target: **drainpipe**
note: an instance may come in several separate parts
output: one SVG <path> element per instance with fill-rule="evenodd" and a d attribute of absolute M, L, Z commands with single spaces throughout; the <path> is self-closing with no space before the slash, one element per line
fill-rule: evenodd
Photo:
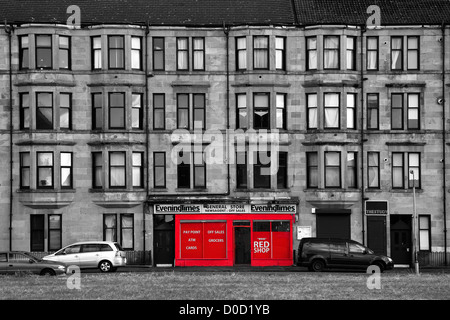
<path fill-rule="evenodd" d="M 149 193 L 149 133 L 149 98 L 148 89 L 149 91 L 148 82 L 148 47 L 149 25 L 148 20 L 147 22 L 145 33 L 145 87 L 146 109 L 145 107 L 146 115 L 145 129 L 146 151 L 146 199 Z M 145 220 L 146 216 L 146 210 L 148 209 L 147 200 L 144 205 L 142 218 L 143 220 L 143 227 L 142 234 L 143 238 L 144 264 L 146 261 L 146 225 Z"/>
<path fill-rule="evenodd" d="M 12 39 L 13 25 L 7 25 L 6 19 L 4 29 L 8 36 L 9 58 L 9 99 L 10 113 L 9 126 L 10 148 L 10 198 L 9 219 L 10 217 L 9 226 L 9 250 L 12 251 L 12 232 L 13 210 L 13 100 L 12 96 L 13 92 L 12 85 Z"/>
<path fill-rule="evenodd" d="M 360 105 L 361 103 L 360 112 L 360 139 L 361 161 L 361 207 L 362 229 L 362 244 L 365 245 L 365 200 L 364 169 L 364 144 L 365 140 L 364 131 L 364 114 L 363 110 L 364 102 L 364 81 L 368 79 L 364 79 L 364 56 L 363 51 L 364 43 L 363 39 L 364 39 L 363 35 L 366 30 L 365 25 L 361 25 L 360 36 L 361 51 L 360 68 L 360 82 L 361 90 Z"/>
<path fill-rule="evenodd" d="M 442 105 L 443 109 L 442 124 L 442 139 L 443 157 L 442 161 L 443 167 L 443 210 L 444 228 L 443 233 L 444 231 L 444 262 L 447 267 L 448 262 L 447 259 L 447 228 L 446 205 L 446 128 L 445 124 L 446 120 L 445 107 L 445 100 L 446 102 L 445 95 L 445 24 L 443 21 L 441 31 L 442 29 L 442 48 L 441 52 L 442 58 L 441 56 L 442 62 L 442 97 L 443 101 Z"/>
<path fill-rule="evenodd" d="M 230 166 L 229 143 L 229 135 L 230 123 L 229 119 L 230 107 L 230 97 L 229 99 L 230 90 L 229 77 L 230 79 L 229 64 L 229 35 L 230 27 L 226 25 L 223 21 L 223 31 L 226 37 L 226 147 L 227 169 L 227 183 L 228 185 L 227 190 L 227 195 L 231 194 L 230 193 Z"/>

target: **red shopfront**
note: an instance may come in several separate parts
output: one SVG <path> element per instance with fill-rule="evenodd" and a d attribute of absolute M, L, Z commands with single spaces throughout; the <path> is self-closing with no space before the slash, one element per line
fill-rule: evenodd
<path fill-rule="evenodd" d="M 227 266 L 240 265 L 263 266 L 289 266 L 293 264 L 293 224 L 295 220 L 295 214 L 272 213 L 258 214 L 219 214 L 175 214 L 175 266 Z"/>

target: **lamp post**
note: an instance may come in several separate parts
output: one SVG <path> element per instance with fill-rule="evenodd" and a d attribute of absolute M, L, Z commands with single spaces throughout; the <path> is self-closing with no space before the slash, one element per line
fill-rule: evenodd
<path fill-rule="evenodd" d="M 413 170 L 410 170 L 410 174 L 412 174 L 413 180 L 413 245 L 414 263 L 415 271 L 416 275 L 419 275 L 419 271 L 418 252 L 418 241 L 417 229 L 418 223 L 417 219 L 416 204 L 415 183 L 415 175 Z"/>

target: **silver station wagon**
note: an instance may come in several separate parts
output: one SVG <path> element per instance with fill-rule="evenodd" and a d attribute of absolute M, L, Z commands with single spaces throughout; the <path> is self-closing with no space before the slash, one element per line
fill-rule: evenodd
<path fill-rule="evenodd" d="M 54 253 L 43 257 L 43 260 L 62 262 L 68 266 L 75 265 L 82 269 L 91 269 L 98 268 L 103 272 L 112 272 L 116 271 L 118 267 L 126 266 L 126 257 L 125 253 L 121 247 L 117 242 L 105 241 L 87 241 L 83 242 L 79 242 L 66 246 Z"/>

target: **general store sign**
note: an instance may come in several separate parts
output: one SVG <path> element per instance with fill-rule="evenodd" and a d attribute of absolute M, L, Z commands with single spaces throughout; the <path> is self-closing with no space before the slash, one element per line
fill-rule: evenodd
<path fill-rule="evenodd" d="M 387 215 L 388 213 L 388 201 L 366 201 L 365 206 L 365 211 L 366 215 Z"/>
<path fill-rule="evenodd" d="M 294 214 L 296 213 L 296 204 L 154 204 L 154 214 L 167 214 L 171 213 L 186 214 L 211 214 L 215 213 L 220 214 L 228 214 L 251 213 Z"/>

